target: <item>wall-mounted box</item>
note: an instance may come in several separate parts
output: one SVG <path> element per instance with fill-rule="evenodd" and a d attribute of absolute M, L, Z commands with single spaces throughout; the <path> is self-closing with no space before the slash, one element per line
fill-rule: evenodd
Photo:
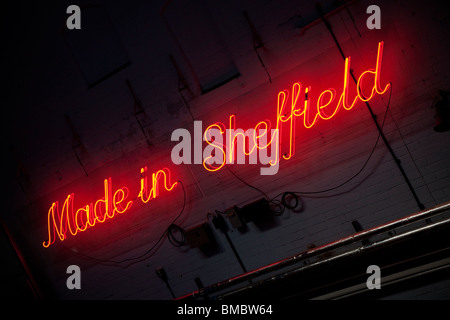
<path fill-rule="evenodd" d="M 215 242 L 215 241 L 210 225 L 206 222 L 204 223 L 199 225 L 191 228 L 185 231 L 186 240 L 191 248 L 194 248 L 206 245 Z"/>

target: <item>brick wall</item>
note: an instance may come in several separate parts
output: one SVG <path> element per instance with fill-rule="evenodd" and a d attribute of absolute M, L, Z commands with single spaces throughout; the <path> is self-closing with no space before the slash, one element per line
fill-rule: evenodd
<path fill-rule="evenodd" d="M 168 29 L 161 14 L 164 4 L 168 13 L 180 10 L 178 0 L 147 3 L 128 1 L 127 5 L 99 1 L 111 19 L 117 38 L 123 46 L 132 64 L 88 89 L 64 37 L 65 29 L 65 2 L 50 8 L 35 7 L 36 14 L 24 13 L 24 21 L 33 22 L 34 27 L 22 27 L 16 21 L 17 35 L 11 39 L 12 62 L 11 95 L 6 142 L 10 148 L 7 157 L 10 163 L 8 195 L 10 206 L 2 215 L 9 224 L 42 285 L 59 298 L 104 299 L 124 298 L 141 299 L 171 299 L 170 292 L 154 272 L 159 267 L 164 267 L 175 295 L 181 296 L 197 289 L 194 280 L 198 276 L 206 285 L 235 276 L 243 272 L 222 233 L 213 230 L 218 246 L 207 252 L 194 248 L 172 246 L 166 238 L 142 260 L 117 264 L 109 263 L 139 256 L 153 246 L 183 207 L 183 192 L 181 186 L 146 205 L 138 205 L 125 214 L 46 249 L 41 245 L 47 235 L 46 218 L 51 203 L 57 200 L 62 204 L 68 194 L 75 193 L 75 207 L 102 198 L 103 179 L 111 177 L 114 188 L 127 185 L 137 201 L 140 168 L 146 165 L 151 173 L 167 166 L 183 184 L 186 194 L 184 210 L 176 224 L 186 229 L 207 221 L 207 213 L 247 204 L 260 198 L 261 194 L 238 180 L 225 168 L 212 174 L 198 164 L 176 166 L 171 162 L 170 153 L 175 143 L 170 140 L 173 130 L 183 127 L 193 132 L 193 118 L 203 121 L 203 127 L 218 121 L 227 123 L 229 114 L 236 114 L 238 127 L 247 128 L 266 118 L 275 121 L 277 93 L 298 81 L 311 86 L 314 95 L 331 86 L 341 87 L 344 62 L 330 34 L 318 17 L 314 4 L 295 1 L 232 1 L 208 3 L 205 10 L 216 24 L 216 32 L 241 76 L 205 94 L 200 94 L 193 69 L 176 34 Z M 449 134 L 433 132 L 434 111 L 431 107 L 438 90 L 449 90 L 448 29 L 450 23 L 448 6 L 436 1 L 426 6 L 418 1 L 380 2 L 382 30 L 367 30 L 366 25 L 368 1 L 355 1 L 327 16 L 346 56 L 352 56 L 351 65 L 357 75 L 375 65 L 377 44 L 384 40 L 382 83 L 392 82 L 392 97 L 383 130 L 422 203 L 428 208 L 450 200 Z M 263 230 L 251 222 L 246 233 L 231 229 L 229 234 L 248 271 L 316 246 L 322 245 L 353 233 L 352 221 L 358 220 L 365 229 L 418 212 L 418 207 L 387 148 L 380 139 L 365 169 L 346 185 L 329 192 L 301 197 L 302 211 L 287 211 Z M 281 161 L 277 176 L 260 176 L 259 165 L 234 165 L 231 170 L 248 183 L 261 189 L 271 197 L 285 191 L 317 191 L 339 185 L 358 172 L 368 157 L 379 135 L 365 105 L 360 102 L 350 111 L 342 111 L 330 121 L 320 123 L 308 130 L 297 126 L 295 156 L 288 161 Z M 70 263 L 80 265 L 82 272 L 82 290 L 67 291 L 65 270 Z M 379 121 L 384 117 L 389 93 L 373 98 L 370 104 Z M 264 46 L 257 50 L 266 70 L 254 50 L 251 30 L 242 12 L 246 11 Z M 191 91 L 181 90 L 191 111 L 191 115 L 179 92 L 179 78 L 169 55 L 174 58 Z M 197 50 L 203 55 L 209 51 L 214 60 L 214 46 L 204 42 Z M 128 80 L 143 112 L 135 115 L 136 102 L 125 80 Z M 331 2 L 322 4 L 326 11 L 333 9 Z M 74 134 L 79 136 L 79 144 L 74 145 Z"/>

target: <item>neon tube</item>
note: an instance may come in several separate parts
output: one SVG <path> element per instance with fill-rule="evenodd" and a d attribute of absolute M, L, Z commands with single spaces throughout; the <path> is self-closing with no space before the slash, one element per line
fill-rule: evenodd
<path fill-rule="evenodd" d="M 97 224 L 103 223 L 108 219 L 113 219 L 118 214 L 123 214 L 130 210 L 134 202 L 132 200 L 126 201 L 131 196 L 128 187 L 122 187 L 112 192 L 112 182 L 110 178 L 104 180 L 104 197 L 100 198 L 94 203 L 87 204 L 79 208 L 75 211 L 74 207 L 75 193 L 67 195 L 60 212 L 58 201 L 53 202 L 48 212 L 47 219 L 47 224 L 48 240 L 43 242 L 42 245 L 47 248 L 54 243 L 56 239 L 63 241 L 70 235 L 75 236 L 80 232 L 83 232 Z M 177 184 L 177 182 L 171 183 L 171 171 L 167 168 L 161 169 L 151 175 L 151 181 L 150 186 L 147 181 L 148 177 L 145 175 L 148 167 L 143 167 L 141 171 L 140 191 L 138 196 L 144 204 L 159 196 L 159 190 L 162 185 L 166 191 L 171 191 Z"/>
<path fill-rule="evenodd" d="M 304 88 L 305 99 L 301 102 L 302 85 L 299 81 L 294 83 L 291 90 L 284 90 L 279 92 L 277 97 L 276 126 L 269 141 L 262 146 L 259 141 L 262 136 L 269 134 L 270 120 L 260 121 L 253 129 L 249 129 L 246 133 L 236 131 L 236 118 L 234 114 L 229 116 L 229 125 L 227 129 L 223 123 L 217 122 L 209 126 L 204 133 L 205 141 L 222 153 L 224 159 L 219 166 L 212 166 L 209 161 L 213 156 L 206 157 L 203 164 L 207 171 L 219 171 L 225 164 L 225 158 L 227 163 L 234 163 L 237 152 L 248 156 L 260 149 L 268 148 L 275 141 L 278 145 L 276 153 L 270 163 L 271 167 L 279 163 L 283 136 L 282 129 L 288 129 L 288 152 L 281 157 L 286 160 L 291 159 L 295 153 L 296 118 L 303 117 L 303 125 L 305 129 L 311 129 L 317 122 L 331 119 L 342 109 L 349 111 L 360 101 L 366 102 L 378 95 L 384 94 L 390 86 L 389 82 L 382 88 L 380 78 L 384 43 L 379 41 L 375 67 L 368 69 L 361 73 L 356 85 L 356 93 L 355 97 L 349 97 L 349 82 L 351 57 L 345 58 L 342 90 L 336 105 L 332 105 L 338 95 L 333 87 L 320 92 L 314 107 L 310 97 L 312 89 L 309 85 Z M 219 129 L 220 134 L 227 133 L 227 145 L 219 144 L 211 139 L 211 129 Z M 372 81 L 372 85 L 369 89 L 370 94 L 366 95 L 363 91 L 363 82 Z M 239 150 L 234 147 L 239 136 L 243 138 L 243 148 Z M 253 143 L 251 146 L 245 143 L 246 134 Z M 258 133 L 261 126 L 264 126 L 263 134 Z"/>

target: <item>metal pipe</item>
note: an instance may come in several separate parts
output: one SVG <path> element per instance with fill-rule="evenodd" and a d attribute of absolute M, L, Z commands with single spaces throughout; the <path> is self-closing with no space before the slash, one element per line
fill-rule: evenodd
<path fill-rule="evenodd" d="M 289 276 L 293 275 L 302 271 L 316 267 L 333 261 L 338 259 L 355 255 L 359 255 L 363 252 L 376 247 L 384 245 L 389 243 L 415 234 L 421 232 L 426 231 L 438 226 L 442 226 L 450 223 L 450 218 L 443 221 L 440 221 L 430 225 L 424 226 L 418 229 L 410 231 L 400 235 L 394 236 L 390 238 L 379 241 L 372 244 L 360 247 L 343 253 L 330 258 L 325 259 L 306 266 L 303 266 L 283 273 L 275 277 L 265 281 L 264 280 L 259 283 L 260 284 L 272 281 Z M 221 297 L 225 297 L 242 291 L 248 288 L 248 286 L 221 295 Z"/>
<path fill-rule="evenodd" d="M 318 255 L 324 252 L 336 249 L 348 244 L 353 243 L 404 225 L 429 218 L 440 213 L 450 210 L 450 202 L 448 202 L 427 210 L 419 212 L 374 228 L 356 233 L 350 236 L 342 238 L 338 240 L 320 247 L 315 248 L 281 260 L 276 262 L 237 276 L 228 279 L 206 287 L 201 291 L 195 291 L 177 299 L 184 299 L 195 298 L 205 292 L 209 293 L 216 292 L 247 280 L 288 266 L 297 262 L 301 259 L 307 259 Z M 396 239 L 400 236 L 394 236 L 389 239 Z M 357 248 L 358 252 L 361 252 L 362 248 Z M 374 244 L 367 246 L 371 248 Z M 383 242 L 377 242 L 378 245 Z M 409 235 L 414 233 L 406 233 Z M 431 225 L 435 226 L 436 224 Z"/>

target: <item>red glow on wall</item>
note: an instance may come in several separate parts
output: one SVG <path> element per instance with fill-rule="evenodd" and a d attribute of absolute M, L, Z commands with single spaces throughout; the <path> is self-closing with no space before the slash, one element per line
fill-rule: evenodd
<path fill-rule="evenodd" d="M 282 130 L 288 130 L 288 151 L 282 155 L 282 159 L 289 160 L 295 155 L 295 140 L 298 118 L 302 118 L 302 124 L 305 129 L 311 129 L 317 122 L 331 120 L 338 112 L 342 108 L 348 111 L 352 109 L 358 101 L 368 102 L 377 95 L 383 95 L 391 85 L 381 86 L 380 81 L 382 62 L 383 42 L 379 42 L 375 66 L 362 72 L 356 82 L 356 95 L 349 98 L 350 57 L 345 58 L 343 77 L 343 84 L 341 89 L 329 88 L 321 92 L 314 104 L 311 98 L 312 87 L 308 86 L 303 87 L 300 82 L 293 83 L 292 88 L 280 91 L 277 96 L 277 103 L 275 129 L 270 120 L 264 120 L 259 122 L 252 128 L 244 132 L 242 129 L 236 129 L 236 115 L 229 115 L 228 128 L 223 122 L 216 122 L 206 128 L 203 137 L 208 145 L 205 149 L 211 155 L 204 158 L 203 163 L 204 168 L 209 171 L 218 171 L 227 163 L 234 163 L 238 154 L 249 156 L 259 150 L 266 149 L 273 145 L 269 165 L 274 166 L 281 161 Z M 68 194 L 60 210 L 58 201 L 53 202 L 48 212 L 47 218 L 48 240 L 42 243 L 46 249 L 58 239 L 63 242 L 69 235 L 75 236 L 79 233 L 115 217 L 118 214 L 123 214 L 130 210 L 134 203 L 130 198 L 130 193 L 128 188 L 124 186 L 113 191 L 112 178 L 104 179 L 103 188 L 103 196 L 94 203 L 87 204 L 74 210 L 75 193 Z M 172 182 L 171 173 L 168 168 L 164 168 L 149 175 L 145 166 L 140 171 L 140 190 L 135 199 L 140 199 L 145 204 L 158 197 L 162 188 L 169 192 L 177 186 L 178 182 Z M 339 100 L 335 103 L 338 96 L 340 91 Z M 237 145 L 243 149 L 238 150 Z M 237 143 L 240 138 L 242 143 Z"/>
<path fill-rule="evenodd" d="M 361 73 L 356 84 L 356 93 L 355 97 L 349 97 L 349 81 L 351 57 L 345 58 L 343 77 L 343 85 L 341 89 L 328 88 L 320 93 L 314 106 L 310 98 L 312 88 L 308 86 L 303 89 L 301 82 L 295 82 L 290 90 L 287 89 L 279 92 L 277 98 L 276 124 L 271 133 L 271 122 L 267 120 L 258 122 L 250 132 L 252 136 L 248 137 L 247 143 L 241 144 L 244 150 L 239 150 L 235 147 L 237 138 L 241 135 L 245 140 L 245 134 L 236 131 L 236 115 L 230 115 L 228 129 L 221 121 L 208 126 L 204 133 L 204 140 L 223 156 L 223 162 L 215 166 L 209 162 L 211 157 L 204 158 L 203 165 L 207 171 L 216 171 L 220 169 L 227 163 L 233 163 L 237 153 L 241 152 L 247 156 L 258 150 L 267 148 L 273 143 L 277 143 L 275 154 L 270 162 L 271 167 L 279 163 L 283 136 L 282 131 L 287 129 L 289 133 L 287 136 L 289 148 L 287 153 L 283 154 L 282 158 L 289 161 L 295 153 L 295 140 L 297 121 L 299 117 L 303 118 L 302 124 L 305 129 L 311 129 L 319 120 L 331 120 L 338 112 L 342 108 L 348 111 L 352 109 L 358 101 L 368 102 L 377 95 L 383 95 L 390 86 L 389 82 L 383 89 L 380 83 L 380 78 L 384 43 L 379 41 L 375 67 L 368 69 Z M 211 139 L 211 133 L 213 129 L 228 135 L 222 141 L 227 141 L 226 145 Z M 261 143 L 261 137 L 266 138 L 266 143 Z M 335 103 L 338 93 L 340 92 L 339 100 Z"/>
<path fill-rule="evenodd" d="M 112 178 L 104 179 L 104 196 L 96 201 L 74 210 L 75 193 L 68 195 L 64 202 L 61 210 L 60 210 L 58 201 L 53 202 L 48 212 L 47 220 L 48 240 L 43 242 L 43 247 L 48 248 L 58 237 L 61 242 L 65 240 L 69 234 L 74 236 L 98 224 L 103 223 L 108 219 L 113 219 L 118 214 L 124 214 L 132 207 L 134 202 L 132 200 L 128 200 L 130 196 L 128 187 L 123 187 L 119 188 L 113 192 Z M 177 185 L 177 182 L 172 183 L 170 170 L 165 168 L 156 172 L 151 175 L 151 182 L 149 186 L 148 181 L 148 177 L 146 176 L 147 166 L 141 170 L 141 188 L 138 196 L 144 204 L 158 197 L 160 186 L 164 187 L 165 190 L 170 191 Z"/>
<path fill-rule="evenodd" d="M 160 185 L 159 181 L 163 178 L 163 186 L 167 191 L 171 191 L 177 184 L 177 182 L 171 183 L 171 174 L 169 169 L 165 168 L 156 172 L 152 174 L 152 180 L 151 187 L 149 190 L 148 177 L 144 175 L 147 171 L 147 167 L 143 167 L 145 168 L 141 168 L 141 188 L 138 197 L 141 198 L 142 202 L 145 203 L 157 197 L 158 198 Z"/>

